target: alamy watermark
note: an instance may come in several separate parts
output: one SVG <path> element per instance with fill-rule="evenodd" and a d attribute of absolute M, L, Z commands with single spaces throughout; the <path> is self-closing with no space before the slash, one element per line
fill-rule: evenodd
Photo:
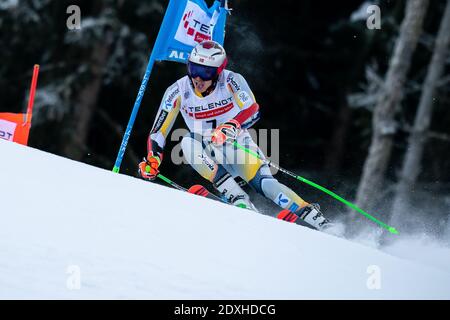
<path fill-rule="evenodd" d="M 380 30 L 381 28 L 381 10 L 379 6 L 377 5 L 369 5 L 366 11 L 369 16 L 366 21 L 366 25 L 368 29 L 372 30 L 375 29 Z"/>
<path fill-rule="evenodd" d="M 381 268 L 377 265 L 371 265 L 369 266 L 368 266 L 366 271 L 369 276 L 366 281 L 366 285 L 369 290 L 380 290 L 381 288 Z"/>
<path fill-rule="evenodd" d="M 171 141 L 179 142 L 173 148 L 171 152 L 171 160 L 175 165 L 188 164 L 196 166 L 201 166 L 214 172 L 216 164 L 233 165 L 246 165 L 259 164 L 261 161 L 256 156 L 241 149 L 228 142 L 223 145 L 214 145 L 211 141 L 211 136 L 208 132 L 196 131 L 190 131 L 184 128 L 180 128 L 173 131 L 170 137 Z M 257 130 L 252 128 L 241 132 L 236 141 L 243 147 L 265 159 L 278 163 L 280 155 L 280 146 L 279 129 L 261 129 Z M 271 168 L 272 174 L 276 174 L 276 169 Z"/>
<path fill-rule="evenodd" d="M 66 269 L 66 274 L 70 275 L 66 278 L 66 288 L 69 290 L 80 290 L 81 288 L 81 268 L 77 265 L 69 265 Z"/>
<path fill-rule="evenodd" d="M 71 5 L 67 7 L 66 12 L 66 13 L 71 15 L 66 19 L 66 25 L 69 30 L 80 30 L 81 28 L 81 10 L 79 6 L 75 5 Z"/>

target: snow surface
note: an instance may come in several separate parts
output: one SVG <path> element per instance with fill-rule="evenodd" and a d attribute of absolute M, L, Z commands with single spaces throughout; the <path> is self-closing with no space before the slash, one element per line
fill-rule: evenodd
<path fill-rule="evenodd" d="M 450 298 L 450 273 L 448 268 L 436 268 L 419 263 L 398 258 L 372 248 L 258 214 L 123 175 L 114 173 L 0 139 L 0 298 L 119 299 L 342 299 L 419 299 Z M 369 289 L 367 284 L 371 276 L 367 271 L 380 270 L 380 289 Z M 74 283 L 73 266 L 80 271 L 80 289 L 75 289 L 67 284 Z"/>

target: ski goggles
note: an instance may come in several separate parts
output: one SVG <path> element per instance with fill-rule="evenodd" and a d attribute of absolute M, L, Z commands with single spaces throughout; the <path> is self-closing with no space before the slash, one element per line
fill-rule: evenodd
<path fill-rule="evenodd" d="M 204 81 L 212 80 L 213 79 L 217 76 L 217 72 L 218 68 L 217 67 L 213 67 L 201 65 L 194 63 L 189 61 L 187 65 L 188 73 L 188 74 L 191 78 L 195 78 L 199 77 Z"/>

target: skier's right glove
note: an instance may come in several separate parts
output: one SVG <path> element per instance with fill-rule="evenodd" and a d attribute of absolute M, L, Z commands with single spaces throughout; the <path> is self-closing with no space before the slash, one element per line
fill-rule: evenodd
<path fill-rule="evenodd" d="M 159 173 L 159 169 L 158 169 L 161 163 L 161 159 L 158 155 L 154 155 L 152 151 L 150 151 L 147 157 L 147 159 L 145 159 L 140 163 L 139 164 L 139 173 L 143 179 L 148 180 L 154 180 Z"/>
<path fill-rule="evenodd" d="M 234 142 L 239 134 L 241 127 L 239 122 L 234 119 L 232 119 L 220 125 L 213 131 L 212 138 L 211 140 L 214 145 L 218 146 L 222 145 L 226 142 Z"/>

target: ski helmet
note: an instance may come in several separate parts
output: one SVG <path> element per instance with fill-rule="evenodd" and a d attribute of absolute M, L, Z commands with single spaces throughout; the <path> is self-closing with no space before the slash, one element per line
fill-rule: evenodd
<path fill-rule="evenodd" d="M 204 81 L 212 80 L 217 78 L 227 65 L 227 58 L 225 50 L 220 44 L 214 41 L 208 40 L 196 45 L 189 56 L 187 65 L 188 75 L 192 78 L 200 77 Z"/>

